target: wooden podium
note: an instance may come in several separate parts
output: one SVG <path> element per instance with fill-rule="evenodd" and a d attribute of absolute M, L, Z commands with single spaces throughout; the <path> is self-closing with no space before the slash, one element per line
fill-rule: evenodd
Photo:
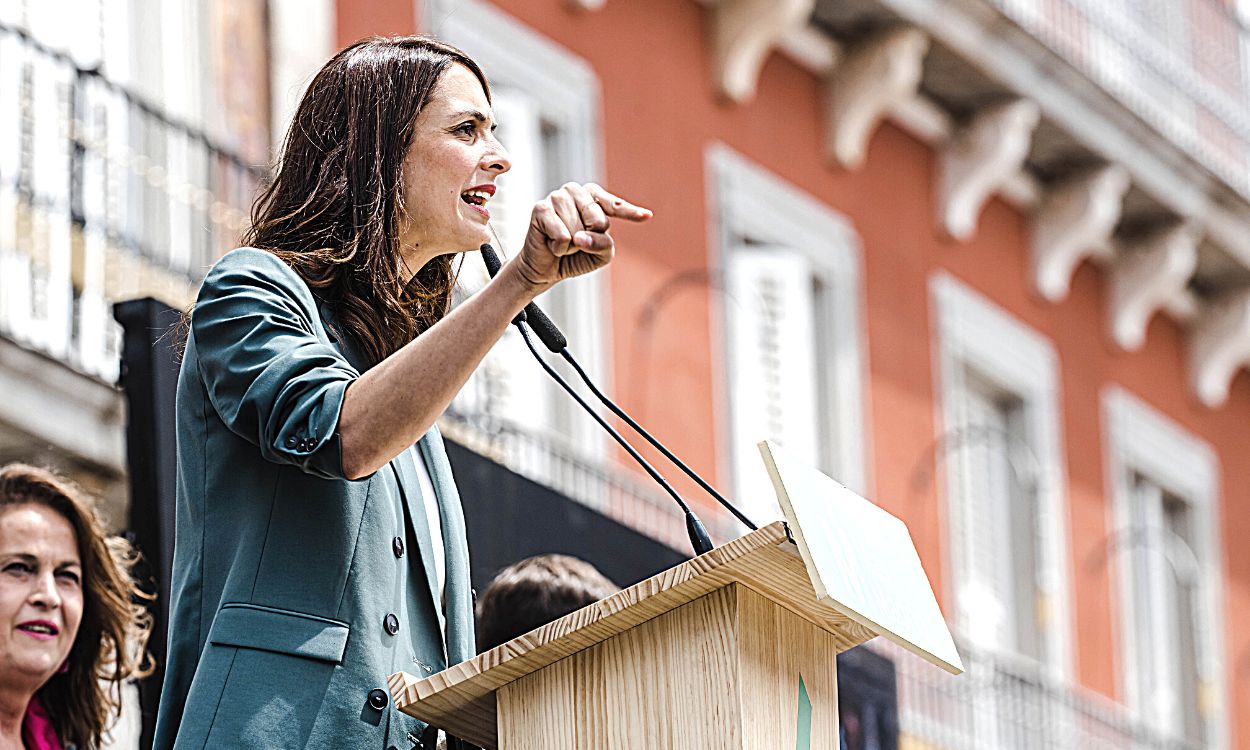
<path fill-rule="evenodd" d="M 402 671 L 390 677 L 389 686 L 397 709 L 484 748 L 510 750 L 601 750 L 609 748 L 671 748 L 685 750 L 838 748 L 836 654 L 881 634 L 954 674 L 963 670 L 906 530 L 899 520 L 812 470 L 789 465 L 774 445 L 761 444 L 789 524 L 773 523 L 442 672 L 420 680 Z"/>

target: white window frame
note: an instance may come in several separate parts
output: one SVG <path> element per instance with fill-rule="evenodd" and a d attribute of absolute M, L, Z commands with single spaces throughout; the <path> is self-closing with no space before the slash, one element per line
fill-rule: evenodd
<path fill-rule="evenodd" d="M 278 154 L 299 103 L 309 83 L 324 64 L 337 50 L 334 34 L 334 0 L 268 0 L 270 18 L 268 36 L 271 53 L 270 119 L 271 153 Z"/>
<path fill-rule="evenodd" d="M 581 182 L 603 182 L 600 129 L 601 88 L 593 68 L 578 56 L 490 4 L 476 0 L 432 0 L 426 4 L 427 26 L 435 35 L 462 49 L 481 66 L 492 86 L 516 88 L 534 96 L 543 119 L 558 127 L 559 136 L 555 141 L 556 157 L 562 167 L 563 177 Z M 609 268 L 559 284 L 570 308 L 581 312 L 577 317 L 554 320 L 568 336 L 569 348 L 604 393 L 612 393 L 611 371 L 608 362 L 611 345 Z M 573 418 L 569 423 L 569 445 L 588 458 L 602 458 L 606 453 L 605 436 L 589 418 Z M 562 391 L 553 397 L 567 398 Z"/>
<path fill-rule="evenodd" d="M 1105 430 L 1108 495 L 1111 499 L 1109 524 L 1108 555 L 1113 601 L 1117 603 L 1118 668 L 1120 696 L 1128 697 L 1137 680 L 1133 658 L 1135 630 L 1132 624 L 1131 571 L 1124 570 L 1120 540 L 1132 526 L 1133 477 L 1141 474 L 1170 494 L 1186 503 L 1191 511 L 1200 579 L 1197 599 L 1205 627 L 1195 635 L 1201 645 L 1198 669 L 1206 678 L 1200 701 L 1211 708 L 1204 718 L 1205 746 L 1220 750 L 1229 746 L 1226 703 L 1228 677 L 1225 665 L 1223 595 L 1223 553 L 1220 535 L 1220 473 L 1218 457 L 1209 445 L 1120 386 L 1108 386 L 1102 395 Z"/>
<path fill-rule="evenodd" d="M 1066 487 L 1066 464 L 1062 450 L 1058 358 L 1051 342 L 944 270 L 931 275 L 929 289 L 937 336 L 937 389 L 938 465 L 943 465 L 943 436 L 953 435 L 960 427 L 959 406 L 965 371 L 972 370 L 998 388 L 1020 399 L 1026 439 L 1037 461 L 1038 517 L 1043 529 L 1037 552 L 1042 563 L 1039 578 L 1041 592 L 1048 597 L 1049 626 L 1040 633 L 1046 657 L 1038 666 L 1056 678 L 1067 681 L 1073 674 L 1073 614 L 1071 602 L 1071 559 L 1068 551 L 1070 523 Z M 954 507 L 960 491 L 957 473 L 947 470 L 943 490 L 943 511 L 946 528 L 946 570 L 956 571 L 955 556 L 960 554 L 959 511 Z M 945 577 L 951 617 L 958 620 L 960 584 L 953 573 Z"/>
<path fill-rule="evenodd" d="M 831 345 L 828 361 L 819 364 L 831 370 L 828 382 L 834 392 L 823 418 L 831 428 L 834 466 L 829 467 L 835 479 L 861 495 L 870 496 L 870 436 L 864 425 L 868 406 L 867 352 L 863 312 L 861 243 L 849 220 L 827 205 L 721 143 L 714 143 L 705 150 L 710 222 L 709 265 L 715 269 L 726 269 L 736 238 L 745 237 L 764 244 L 782 245 L 804 255 L 827 290 L 829 320 L 824 321 Z M 717 432 L 722 449 L 717 451 L 720 476 L 732 477 L 733 443 L 729 379 L 714 378 Z M 714 356 L 721 372 L 728 372 L 730 344 L 728 337 L 730 310 L 723 295 L 716 295 L 711 306 Z"/>

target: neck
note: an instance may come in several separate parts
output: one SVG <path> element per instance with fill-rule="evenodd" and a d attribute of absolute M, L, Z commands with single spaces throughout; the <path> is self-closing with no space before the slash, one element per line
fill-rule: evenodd
<path fill-rule="evenodd" d="M 21 688 L 5 688 L 0 690 L 0 750 L 7 750 L 11 747 L 20 750 L 24 747 L 21 734 L 22 725 L 28 704 L 32 698 L 33 693 Z"/>
<path fill-rule="evenodd" d="M 407 245 L 402 248 L 400 272 L 399 276 L 406 283 L 410 282 L 424 266 L 440 254 L 418 246 Z"/>

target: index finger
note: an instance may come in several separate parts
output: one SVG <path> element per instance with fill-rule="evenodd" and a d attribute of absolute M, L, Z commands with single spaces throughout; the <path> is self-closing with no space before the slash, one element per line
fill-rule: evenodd
<path fill-rule="evenodd" d="M 653 214 L 651 210 L 633 204 L 607 191 L 597 184 L 590 183 L 585 186 L 595 200 L 602 208 L 606 215 L 616 218 L 620 218 L 636 222 L 645 221 L 652 218 Z"/>

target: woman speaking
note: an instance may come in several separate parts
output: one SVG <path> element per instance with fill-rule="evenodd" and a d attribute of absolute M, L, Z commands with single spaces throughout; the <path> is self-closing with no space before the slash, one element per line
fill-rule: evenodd
<path fill-rule="evenodd" d="M 433 730 L 391 708 L 385 678 L 400 669 L 425 676 L 472 656 L 474 640 L 467 550 L 460 502 L 435 421 L 515 315 L 538 294 L 560 281 L 603 267 L 612 258 L 611 220 L 647 220 L 651 214 L 593 185 L 567 184 L 535 205 L 524 245 L 488 285 L 449 313 L 455 255 L 487 242 L 491 197 L 511 162 L 494 136 L 489 87 L 481 69 L 461 51 L 425 37 L 359 41 L 333 57 L 313 79 L 295 114 L 273 182 L 258 199 L 244 247 L 225 255 L 207 274 L 191 316 L 177 394 L 178 505 L 168 661 L 155 742 L 156 748 L 433 748 Z"/>

